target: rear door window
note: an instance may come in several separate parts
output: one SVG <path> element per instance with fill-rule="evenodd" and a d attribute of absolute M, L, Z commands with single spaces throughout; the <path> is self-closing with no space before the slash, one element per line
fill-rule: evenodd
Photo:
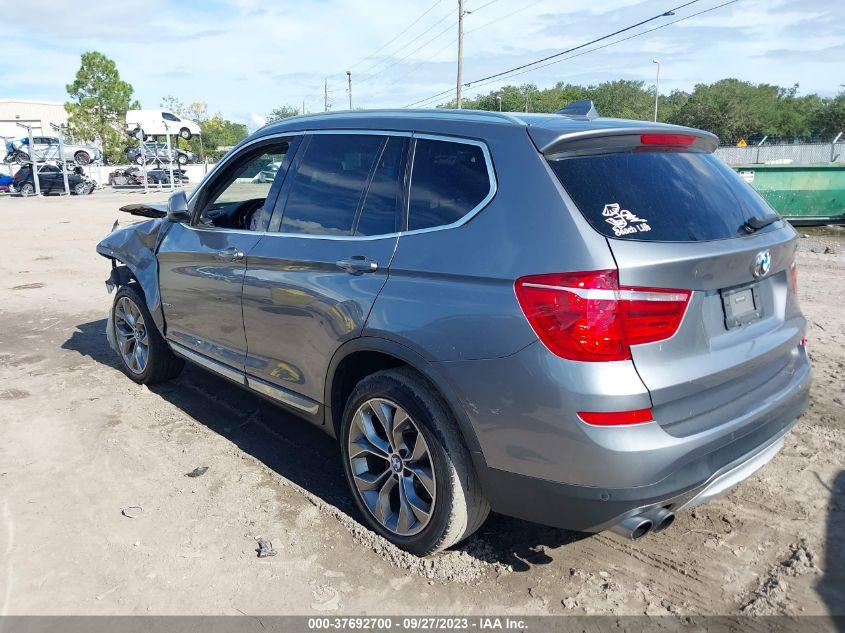
<path fill-rule="evenodd" d="M 351 134 L 318 134 L 313 136 L 297 169 L 296 175 L 288 195 L 280 230 L 284 233 L 299 233 L 317 235 L 351 235 L 355 219 L 368 181 L 386 139 L 382 136 Z"/>
<path fill-rule="evenodd" d="M 631 152 L 549 159 L 550 166 L 578 208 L 591 225 L 604 236 L 615 238 L 654 241 L 700 241 L 726 239 L 748 234 L 743 226 L 752 216 L 764 220 L 774 216 L 774 212 L 756 192 L 716 156 L 711 154 L 684 152 Z M 777 228 L 776 223 L 760 230 L 767 231 Z"/>
<path fill-rule="evenodd" d="M 382 150 L 366 192 L 360 216 L 354 231 L 354 235 L 371 236 L 389 234 L 399 231 L 404 188 L 405 174 L 409 141 L 406 137 L 393 136 L 388 138 Z"/>
<path fill-rule="evenodd" d="M 471 212 L 487 197 L 491 189 L 491 180 L 484 154 L 480 146 L 475 144 L 420 138 L 416 142 L 411 182 L 408 218 L 408 230 L 417 230 L 453 224 Z"/>

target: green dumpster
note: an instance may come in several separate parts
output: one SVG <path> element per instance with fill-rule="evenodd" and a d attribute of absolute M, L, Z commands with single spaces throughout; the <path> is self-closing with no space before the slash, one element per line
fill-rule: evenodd
<path fill-rule="evenodd" d="M 789 165 L 749 164 L 732 166 L 780 215 L 794 224 L 802 225 L 845 223 L 845 164 Z"/>

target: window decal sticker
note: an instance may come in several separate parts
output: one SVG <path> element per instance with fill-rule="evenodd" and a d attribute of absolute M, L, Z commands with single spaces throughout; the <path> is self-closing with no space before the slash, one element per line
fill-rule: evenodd
<path fill-rule="evenodd" d="M 606 219 L 605 221 L 610 224 L 616 237 L 642 232 L 649 232 L 651 228 L 647 221 L 637 216 L 632 212 L 625 209 L 621 209 L 620 205 L 616 203 L 605 204 L 602 214 Z"/>

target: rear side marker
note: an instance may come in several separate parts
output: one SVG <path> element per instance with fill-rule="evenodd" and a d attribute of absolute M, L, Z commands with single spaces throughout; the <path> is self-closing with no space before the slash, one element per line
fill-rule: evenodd
<path fill-rule="evenodd" d="M 639 410 L 617 412 L 578 412 L 579 418 L 586 423 L 595 426 L 620 426 L 652 422 L 653 418 L 651 409 L 641 409 Z"/>

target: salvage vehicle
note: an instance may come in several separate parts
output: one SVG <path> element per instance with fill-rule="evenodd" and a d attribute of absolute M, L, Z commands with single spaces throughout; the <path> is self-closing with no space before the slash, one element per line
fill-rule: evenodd
<path fill-rule="evenodd" d="M 656 123 L 599 118 L 590 103 L 577 102 L 553 115 L 445 110 L 358 111 L 299 117 L 265 126 L 230 151 L 190 194 L 174 192 L 165 209 L 147 208 L 145 214 L 159 216 L 112 232 L 96 249 L 113 263 L 107 286 L 117 288 L 106 331 L 128 377 L 146 385 L 172 379 L 188 360 L 303 417 L 339 440 L 345 476 L 363 522 L 392 543 L 420 556 L 448 547 L 475 532 L 490 511 L 586 533 L 611 529 L 633 539 L 667 528 L 678 513 L 723 493 L 769 462 L 784 444 L 784 436 L 808 406 L 810 373 L 794 258 L 797 235 L 743 180 L 713 154 L 719 139 L 705 131 Z M 281 162 L 272 183 L 254 183 L 255 165 Z"/>
<path fill-rule="evenodd" d="M 65 193 L 64 176 L 61 168 L 53 164 L 46 164 L 38 167 L 38 173 L 40 192 L 45 195 Z M 11 186 L 13 191 L 24 197 L 36 195 L 35 183 L 32 174 L 32 167 L 28 165 L 23 165 L 14 176 L 14 180 Z M 70 193 L 77 195 L 88 195 L 94 190 L 96 183 L 85 176 L 81 171 L 69 170 L 67 176 Z"/>
<path fill-rule="evenodd" d="M 6 142 L 7 155 L 4 162 L 12 162 L 25 163 L 30 162 L 33 155 L 37 161 L 63 161 L 74 162 L 79 165 L 86 165 L 102 159 L 102 151 L 94 145 L 76 144 L 64 142 L 61 147 L 62 152 L 60 157 L 60 143 L 58 137 L 48 136 L 34 136 L 33 141 L 34 152 L 30 151 L 29 138 L 12 139 Z"/>
<path fill-rule="evenodd" d="M 167 144 L 162 142 L 149 142 L 144 144 L 144 151 L 142 156 L 141 146 L 130 146 L 125 151 L 125 155 L 128 161 L 138 165 L 154 163 L 163 164 L 168 164 L 171 160 L 181 165 L 185 165 L 191 162 L 196 162 L 197 155 L 192 152 L 178 148 L 172 147 L 168 149 Z"/>
<path fill-rule="evenodd" d="M 201 134 L 201 128 L 197 123 L 164 110 L 137 109 L 127 111 L 125 118 L 125 130 L 135 138 L 142 130 L 145 137 L 151 137 L 159 135 L 177 135 L 186 140 Z"/>

